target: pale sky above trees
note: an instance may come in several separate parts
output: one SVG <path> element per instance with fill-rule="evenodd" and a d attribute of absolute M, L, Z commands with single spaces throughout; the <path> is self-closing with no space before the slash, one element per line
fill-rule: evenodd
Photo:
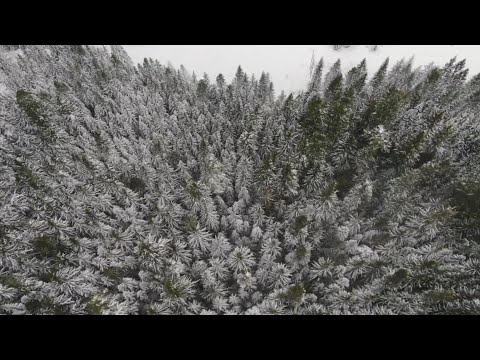
<path fill-rule="evenodd" d="M 212 79 L 221 71 L 229 82 L 240 64 L 247 74 L 254 73 L 258 79 L 262 71 L 270 72 L 277 94 L 282 90 L 287 92 L 302 90 L 308 82 L 310 65 L 313 53 L 317 62 L 323 55 L 326 68 L 330 67 L 339 57 L 342 62 L 342 70 L 346 70 L 359 63 L 363 58 L 367 58 L 367 67 L 370 74 L 378 68 L 386 57 L 390 57 L 391 64 L 402 58 L 415 57 L 414 65 L 426 65 L 431 62 L 441 66 L 450 60 L 453 56 L 457 56 L 459 60 L 465 58 L 471 75 L 480 72 L 480 45 L 381 45 L 376 52 L 372 52 L 365 45 L 355 45 L 350 48 L 339 51 L 334 51 L 331 45 L 123 45 L 135 63 L 142 62 L 144 57 L 151 57 L 165 64 L 170 61 L 176 68 L 183 64 L 190 71 L 194 71 L 200 78 L 205 71 Z"/>

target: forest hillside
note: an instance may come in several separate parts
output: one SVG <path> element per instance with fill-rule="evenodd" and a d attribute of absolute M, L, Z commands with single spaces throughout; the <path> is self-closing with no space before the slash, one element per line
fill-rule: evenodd
<path fill-rule="evenodd" d="M 466 63 L 455 58 L 443 66 L 412 67 L 412 61 L 385 62 L 375 73 L 368 74 L 365 60 L 344 74 L 339 61 L 325 69 L 322 60 L 315 64 L 308 87 L 301 94 L 277 94 L 267 72 L 255 77 L 238 68 L 234 79 L 228 84 L 223 76 L 198 78 L 182 67 L 173 69 L 149 58 L 136 67 L 121 46 L 104 48 L 76 45 L 1 45 L 0 50 L 0 314 L 480 314 L 480 76 L 467 77 Z"/>

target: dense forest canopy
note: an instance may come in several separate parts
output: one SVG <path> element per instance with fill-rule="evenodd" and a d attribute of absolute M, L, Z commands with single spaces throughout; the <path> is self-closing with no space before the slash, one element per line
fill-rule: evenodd
<path fill-rule="evenodd" d="M 327 70 L 321 60 L 312 67 L 310 83 L 302 94 L 276 94 L 267 72 L 257 78 L 239 69 L 229 85 L 221 73 L 214 79 L 192 75 L 183 67 L 177 69 L 148 58 L 136 67 L 120 45 L 104 48 L 76 45 L 1 45 L 0 50 L 0 314 L 480 314 L 480 75 L 466 80 L 465 62 L 453 59 L 442 67 L 428 66 L 414 68 L 410 59 L 389 65 L 388 58 L 375 74 L 367 74 L 365 60 L 344 74 L 339 60 Z"/>

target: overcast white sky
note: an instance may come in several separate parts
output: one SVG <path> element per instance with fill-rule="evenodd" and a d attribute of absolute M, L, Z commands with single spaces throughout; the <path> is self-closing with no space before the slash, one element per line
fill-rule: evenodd
<path fill-rule="evenodd" d="M 213 81 L 218 73 L 223 73 L 228 81 L 232 78 L 239 64 L 248 75 L 254 73 L 258 78 L 262 71 L 269 72 L 277 93 L 284 89 L 285 92 L 303 90 L 309 78 L 309 68 L 313 52 L 317 62 L 323 55 L 326 67 L 331 66 L 339 57 L 342 62 L 342 69 L 346 71 L 366 57 L 369 73 L 374 72 L 388 55 L 392 63 L 400 59 L 415 56 L 415 65 L 426 65 L 431 62 L 442 65 L 449 61 L 453 56 L 457 56 L 459 60 L 465 58 L 471 75 L 480 73 L 480 45 L 386 45 L 379 47 L 378 51 L 372 52 L 365 46 L 359 45 L 339 51 L 334 51 L 330 45 L 123 45 L 135 63 L 142 63 L 145 56 L 157 59 L 165 65 L 170 61 L 177 68 L 183 64 L 189 72 L 195 71 L 197 77 L 201 77 L 205 71 Z"/>

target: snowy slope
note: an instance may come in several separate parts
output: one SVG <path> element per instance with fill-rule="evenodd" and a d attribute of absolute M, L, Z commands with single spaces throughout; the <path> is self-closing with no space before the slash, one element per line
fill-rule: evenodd
<path fill-rule="evenodd" d="M 15 64 L 17 64 L 20 56 L 24 56 L 24 52 L 20 49 L 16 50 L 7 51 L 3 51 L 0 55 L 1 58 L 8 63 Z M 3 71 L 0 71 L 0 97 L 7 96 L 10 92 L 7 83 L 8 83 L 7 78 L 7 77 Z"/>
<path fill-rule="evenodd" d="M 13 62 L 13 63 L 17 63 L 18 59 L 18 56 L 23 56 L 24 54 L 22 50 L 20 49 L 18 49 L 16 50 L 4 52 L 4 54 L 3 54 L 5 58 Z"/>
<path fill-rule="evenodd" d="M 151 57 L 165 64 L 170 62 L 177 67 L 183 64 L 189 71 L 194 71 L 200 77 L 205 71 L 213 80 L 220 71 L 230 80 L 239 64 L 248 73 L 254 73 L 258 78 L 262 71 L 269 72 L 277 90 L 294 91 L 303 90 L 309 78 L 309 69 L 313 52 L 317 61 L 323 56 L 327 68 L 340 58 L 342 62 L 342 67 L 344 71 L 359 63 L 363 58 L 367 59 L 368 69 L 370 73 L 376 70 L 387 56 L 394 62 L 403 58 L 415 57 L 414 65 L 426 65 L 432 62 L 441 66 L 456 55 L 460 59 L 465 58 L 471 74 L 480 73 L 480 46 L 476 45 L 386 45 L 380 46 L 376 52 L 371 51 L 367 46 L 359 45 L 336 51 L 330 45 L 192 45 L 123 45 L 135 63 L 142 63 L 144 57 Z"/>

